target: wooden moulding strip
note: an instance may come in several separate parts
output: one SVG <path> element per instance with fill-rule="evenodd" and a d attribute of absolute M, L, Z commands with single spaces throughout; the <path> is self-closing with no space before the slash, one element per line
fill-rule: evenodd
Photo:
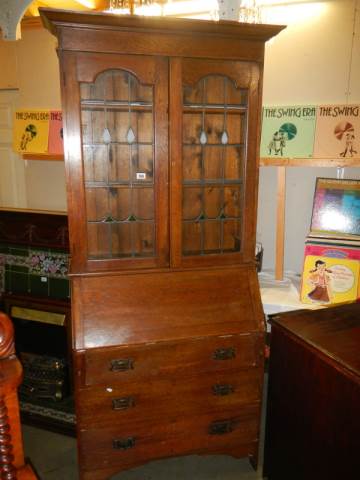
<path fill-rule="evenodd" d="M 261 157 L 260 160 L 260 166 L 267 166 L 290 167 L 360 167 L 360 158 L 343 158 L 339 159 L 312 158 L 285 158 Z"/>
<path fill-rule="evenodd" d="M 276 236 L 276 243 L 275 276 L 275 280 L 283 280 L 284 270 L 284 248 L 285 226 L 285 207 L 286 185 L 286 167 L 282 166 L 277 168 L 277 177 L 278 181 L 277 192 L 277 213 Z"/>
<path fill-rule="evenodd" d="M 43 160 L 50 161 L 63 161 L 64 159 L 64 155 L 62 154 L 45 154 L 27 153 L 23 153 L 21 157 L 25 160 L 40 160 L 45 161 Z"/>

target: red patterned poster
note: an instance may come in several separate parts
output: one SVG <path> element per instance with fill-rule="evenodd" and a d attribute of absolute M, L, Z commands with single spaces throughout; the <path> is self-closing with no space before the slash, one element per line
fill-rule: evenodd
<path fill-rule="evenodd" d="M 63 132 L 62 115 L 62 111 L 50 111 L 49 135 L 48 152 L 50 154 L 55 154 L 59 155 L 63 154 Z"/>
<path fill-rule="evenodd" d="M 317 108 L 316 128 L 313 157 L 329 159 L 334 158 L 360 158 L 360 105 L 324 105 Z"/>

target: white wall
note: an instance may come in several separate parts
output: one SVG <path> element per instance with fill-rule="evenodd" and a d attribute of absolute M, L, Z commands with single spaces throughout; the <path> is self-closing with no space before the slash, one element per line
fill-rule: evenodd
<path fill-rule="evenodd" d="M 61 109 L 59 73 L 59 67 L 56 52 L 56 39 L 46 29 L 23 29 L 21 40 L 17 41 L 17 56 L 19 80 L 19 108 L 48 109 Z M 33 209 L 66 210 L 66 195 L 64 162 L 57 161 L 29 160 L 26 165 L 25 170 L 27 207 Z"/>
<path fill-rule="evenodd" d="M 0 41 L 0 69 L 2 77 L 0 88 L 7 88 L 18 89 L 15 102 L 12 108 L 43 109 L 61 109 L 61 105 L 58 61 L 56 53 L 56 39 L 47 30 L 40 28 L 23 29 L 21 41 L 11 42 Z M 23 169 L 22 175 L 17 178 L 19 184 L 17 189 L 25 189 L 21 194 L 22 200 L 21 204 L 12 202 L 0 207 L 25 207 L 31 209 L 40 209 L 66 211 L 66 195 L 64 162 L 44 160 L 20 160 L 16 163 Z M 12 68 L 4 68 L 10 64 Z M 0 174 L 5 174 L 4 170 Z"/>
<path fill-rule="evenodd" d="M 356 12 L 356 7 L 360 8 L 360 0 L 330 0 L 326 1 L 308 2 L 264 9 L 264 15 L 270 23 L 288 24 L 287 28 L 266 45 L 263 99 L 264 106 L 276 105 L 360 103 L 360 11 Z M 309 230 L 315 181 L 316 177 L 337 177 L 337 168 L 310 168 L 288 167 L 287 172 L 285 243 L 285 269 L 301 273 L 303 258 L 304 240 Z M 276 167 L 262 167 L 260 171 L 259 200 L 257 236 L 264 247 L 263 268 L 274 268 L 276 211 Z M 360 178 L 360 168 L 345 168 L 345 178 Z M 354 27 L 355 33 L 352 52 L 352 42 Z"/>

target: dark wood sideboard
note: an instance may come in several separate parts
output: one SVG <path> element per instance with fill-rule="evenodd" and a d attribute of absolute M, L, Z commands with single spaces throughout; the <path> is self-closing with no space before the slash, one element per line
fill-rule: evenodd
<path fill-rule="evenodd" d="M 360 304 L 351 304 L 313 311 L 298 311 L 277 315 L 272 321 L 271 351 L 269 371 L 269 385 L 264 462 L 264 476 L 271 480 L 353 479 L 358 478 L 360 470 L 359 448 L 360 444 Z"/>

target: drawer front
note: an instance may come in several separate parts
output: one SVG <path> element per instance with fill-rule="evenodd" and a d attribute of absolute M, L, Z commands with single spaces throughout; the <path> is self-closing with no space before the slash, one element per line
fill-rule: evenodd
<path fill-rule="evenodd" d="M 238 410 L 182 418 L 165 424 L 160 423 L 161 419 L 153 423 L 142 422 L 137 425 L 117 426 L 79 431 L 79 451 L 82 468 L 86 470 L 106 468 L 110 465 L 124 466 L 139 463 L 139 457 L 142 463 L 154 458 L 187 454 L 194 452 L 224 452 L 235 445 L 239 446 L 256 442 L 258 438 L 259 423 L 257 412 L 254 408 L 242 412 Z"/>
<path fill-rule="evenodd" d="M 215 410 L 239 407 L 249 404 L 260 404 L 263 373 L 261 369 L 251 368 L 247 370 L 215 372 L 207 372 L 201 375 L 181 378 L 173 377 L 160 378 L 154 381 L 147 381 L 136 383 L 122 383 L 121 381 L 104 386 L 86 387 L 77 392 L 78 417 L 80 427 L 112 425 L 117 422 L 137 422 L 139 417 L 148 419 L 157 418 L 177 418 L 181 416 L 200 415 L 205 411 L 209 412 Z"/>
<path fill-rule="evenodd" d="M 85 352 L 85 385 L 111 385 L 118 380 L 122 382 L 136 382 L 145 379 L 150 380 L 160 376 L 176 378 L 210 371 L 214 373 L 231 369 L 242 369 L 258 365 L 261 352 L 262 335 L 250 334 L 222 336 L 189 339 L 173 342 L 162 342 L 137 346 L 97 349 L 90 349 Z"/>

